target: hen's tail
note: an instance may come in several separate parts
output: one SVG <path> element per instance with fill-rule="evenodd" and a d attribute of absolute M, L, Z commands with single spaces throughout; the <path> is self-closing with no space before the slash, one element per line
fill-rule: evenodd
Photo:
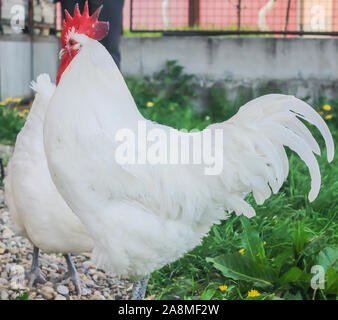
<path fill-rule="evenodd" d="M 4 181 L 5 193 L 5 201 L 9 210 L 11 218 L 11 227 L 15 232 L 24 236 L 27 236 L 25 229 L 24 223 L 20 214 L 17 209 L 14 185 L 15 181 L 21 182 L 14 178 L 16 169 L 13 161 L 18 153 L 19 164 L 21 162 L 22 154 L 28 152 L 24 149 L 27 144 L 21 141 L 25 138 L 28 142 L 29 136 L 25 137 L 24 130 L 23 128 L 18 135 L 12 159 L 9 162 L 7 168 L 7 175 Z M 35 97 L 29 116 L 32 120 L 26 122 L 25 127 L 30 127 L 30 130 L 38 130 L 39 126 L 33 124 L 42 124 L 49 101 L 55 90 L 55 85 L 51 83 L 50 77 L 46 74 L 42 74 L 37 77 L 37 82 L 32 81 L 31 87 L 36 93 Z M 29 144 L 33 146 L 33 142 L 29 141 Z M 33 114 L 33 119 L 31 118 Z"/>
<path fill-rule="evenodd" d="M 284 147 L 286 146 L 295 151 L 306 164 L 311 176 L 311 189 L 308 197 L 311 202 L 316 198 L 319 192 L 321 183 L 321 177 L 318 163 L 313 153 L 320 155 L 320 148 L 308 129 L 298 118 L 302 118 L 316 126 L 324 137 L 327 150 L 327 158 L 330 163 L 334 156 L 334 145 L 332 136 L 325 122 L 313 108 L 306 103 L 292 96 L 277 94 L 269 94 L 253 100 L 241 107 L 236 115 L 227 121 L 221 124 L 225 131 L 224 158 L 224 167 L 223 182 L 231 196 L 228 201 L 227 205 L 238 214 L 244 214 L 252 217 L 255 213 L 252 207 L 243 200 L 242 196 L 247 193 L 252 192 L 257 203 L 262 204 L 271 194 L 271 190 L 276 194 L 288 176 L 289 167 L 288 160 Z"/>
<path fill-rule="evenodd" d="M 41 95 L 42 96 L 40 97 L 48 102 L 55 90 L 55 84 L 52 83 L 48 74 L 42 74 L 37 77 L 37 78 L 36 82 L 32 81 L 30 86 L 36 93 L 37 94 Z"/>

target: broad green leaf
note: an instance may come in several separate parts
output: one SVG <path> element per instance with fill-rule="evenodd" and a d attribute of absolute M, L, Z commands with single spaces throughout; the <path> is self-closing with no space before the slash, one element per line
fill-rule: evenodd
<path fill-rule="evenodd" d="M 201 295 L 201 300 L 211 300 L 217 292 L 215 289 L 206 289 L 208 290 L 204 290 Z"/>
<path fill-rule="evenodd" d="M 329 294 L 338 294 L 338 275 L 337 271 L 333 268 L 328 268 L 325 275 L 325 292 Z"/>
<path fill-rule="evenodd" d="M 284 297 L 285 300 L 303 300 L 303 298 L 300 292 L 295 293 L 297 294 L 292 294 L 288 292 L 287 292 Z"/>
<path fill-rule="evenodd" d="M 172 66 L 176 64 L 177 62 L 177 60 L 167 60 L 167 62 L 166 62 L 168 66 Z"/>
<path fill-rule="evenodd" d="M 237 253 L 235 254 L 227 254 L 214 258 L 207 258 L 206 261 L 213 263 L 214 267 L 220 271 L 221 271 L 224 276 L 236 280 L 244 280 L 252 283 L 257 286 L 262 287 L 267 287 L 272 286 L 277 279 L 276 274 L 272 268 L 267 265 L 261 264 L 256 262 L 248 256 L 242 255 Z"/>
<path fill-rule="evenodd" d="M 284 273 L 278 281 L 278 283 L 280 286 L 284 285 L 288 283 L 306 284 L 308 287 L 310 284 L 310 280 L 312 276 L 297 267 L 293 267 L 288 270 L 288 271 Z"/>
<path fill-rule="evenodd" d="M 338 247 L 328 247 L 320 251 L 320 252 L 316 261 L 317 264 L 320 265 L 326 270 L 331 267 L 337 268 L 338 260 Z"/>
<path fill-rule="evenodd" d="M 293 250 L 291 247 L 285 249 L 279 254 L 275 257 L 274 262 L 274 264 L 277 268 L 278 273 L 286 263 L 288 263 L 293 262 L 294 258 L 293 254 Z"/>

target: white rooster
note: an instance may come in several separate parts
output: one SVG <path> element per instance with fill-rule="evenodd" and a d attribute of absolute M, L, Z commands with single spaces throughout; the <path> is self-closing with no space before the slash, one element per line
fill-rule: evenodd
<path fill-rule="evenodd" d="M 49 104 L 44 127 L 44 140 L 47 159 L 52 178 L 57 188 L 68 204 L 84 224 L 94 239 L 93 261 L 102 268 L 117 275 L 126 275 L 139 280 L 133 298 L 144 298 L 148 274 L 177 259 L 199 244 L 212 225 L 228 218 L 231 211 L 251 218 L 256 212 L 243 198 L 252 192 L 257 203 L 262 204 L 272 193 L 277 193 L 288 176 L 288 161 L 284 146 L 288 147 L 297 153 L 308 166 L 312 181 L 308 200 L 313 201 L 319 192 L 321 179 L 318 163 L 313 153 L 320 154 L 319 146 L 306 127 L 298 118 L 306 119 L 317 127 L 325 139 L 328 161 L 332 161 L 334 153 L 333 139 L 325 122 L 311 106 L 292 96 L 272 94 L 260 97 L 242 106 L 237 114 L 227 121 L 212 125 L 197 133 L 182 133 L 182 137 L 199 138 L 209 130 L 213 136 L 221 131 L 223 144 L 203 144 L 203 148 L 209 148 L 217 153 L 221 150 L 223 170 L 217 175 L 206 175 L 204 170 L 206 165 L 139 162 L 122 164 L 116 155 L 121 146 L 121 133 L 134 132 L 139 147 L 141 135 L 138 131 L 142 123 L 151 131 L 167 137 L 176 130 L 144 119 L 139 112 L 122 76 L 108 52 L 95 38 L 105 33 L 107 26 L 89 16 L 86 8 L 82 17 L 76 7 L 74 19 L 68 14 L 62 33 L 63 41 L 62 46 L 63 62 L 59 72 L 60 82 Z M 144 155 L 142 147 L 135 151 L 135 158 L 141 159 Z M 171 156 L 169 148 L 165 146 L 167 156 Z"/>
<path fill-rule="evenodd" d="M 51 83 L 49 76 L 44 74 L 38 77 L 36 83 L 32 82 L 32 87 L 36 92 L 36 96 L 26 122 L 17 138 L 13 155 L 8 166 L 8 174 L 5 180 L 5 196 L 12 222 L 12 228 L 19 234 L 27 238 L 34 244 L 33 259 L 31 270 L 27 275 L 30 287 L 36 283 L 43 283 L 45 280 L 40 270 L 38 262 L 39 248 L 47 253 L 64 253 L 68 267 L 69 279 L 73 281 L 79 294 L 81 293 L 80 281 L 76 270 L 71 260 L 70 253 L 91 252 L 93 245 L 93 241 L 83 225 L 78 218 L 69 208 L 58 192 L 51 179 L 44 150 L 43 139 L 43 123 L 49 101 L 55 90 L 55 85 Z"/>

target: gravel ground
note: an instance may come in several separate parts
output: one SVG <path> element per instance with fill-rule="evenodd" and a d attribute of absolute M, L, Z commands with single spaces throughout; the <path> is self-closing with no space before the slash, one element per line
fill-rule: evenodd
<path fill-rule="evenodd" d="M 86 300 L 113 300 L 130 299 L 132 291 L 132 283 L 125 279 L 114 278 L 103 271 L 90 264 L 89 260 L 90 254 L 73 255 L 72 258 L 82 280 L 88 284 L 83 289 L 83 293 L 80 297 L 75 293 L 75 288 L 72 282 L 68 284 L 60 284 L 64 280 L 67 269 L 66 263 L 64 257 L 59 254 L 45 254 L 41 252 L 39 256 L 40 267 L 47 281 L 45 284 L 39 284 L 35 287 L 29 288 L 25 279 L 25 270 L 29 270 L 31 265 L 33 245 L 26 239 L 15 235 L 8 226 L 9 222 L 9 214 L 3 203 L 3 192 L 0 188 L 0 300 L 26 299 L 33 300 L 73 300 L 77 299 Z"/>

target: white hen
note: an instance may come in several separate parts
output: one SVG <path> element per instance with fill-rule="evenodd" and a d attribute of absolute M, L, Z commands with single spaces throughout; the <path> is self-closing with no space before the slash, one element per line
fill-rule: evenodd
<path fill-rule="evenodd" d="M 39 248 L 47 253 L 64 253 L 68 265 L 70 278 L 75 282 L 76 288 L 80 292 L 79 280 L 75 269 L 68 253 L 78 253 L 92 251 L 93 242 L 90 236 L 78 218 L 69 208 L 58 192 L 50 177 L 43 145 L 43 123 L 48 103 L 55 90 L 55 85 L 52 84 L 48 75 L 44 74 L 38 77 L 36 83 L 32 82 L 32 87 L 36 92 L 36 96 L 26 122 L 23 128 L 18 135 L 13 155 L 8 166 L 8 174 L 5 180 L 5 193 L 6 201 L 12 221 L 12 228 L 19 234 L 28 238 L 34 245 L 34 253 L 31 271 L 28 276 L 30 285 L 44 281 L 38 265 L 38 254 Z"/>
<path fill-rule="evenodd" d="M 222 123 L 212 125 L 207 128 L 214 134 L 220 128 L 224 145 L 204 145 L 217 152 L 222 147 L 223 169 L 219 175 L 205 175 L 204 166 L 188 164 L 120 164 L 115 157 L 120 144 L 115 138 L 127 129 L 135 133 L 137 142 L 139 121 L 146 121 L 147 128 L 162 131 L 168 138 L 171 128 L 145 120 L 139 112 L 121 74 L 109 54 L 99 42 L 90 38 L 86 30 L 72 27 L 76 22 L 69 17 L 64 29 L 67 39 L 63 48 L 65 63 L 59 74 L 61 79 L 48 108 L 44 130 L 45 149 L 52 178 L 60 193 L 87 228 L 94 240 L 93 261 L 101 267 L 118 275 L 125 275 L 138 278 L 149 275 L 153 271 L 177 259 L 200 243 L 212 225 L 228 217 L 231 212 L 252 217 L 256 212 L 244 199 L 245 195 L 252 192 L 257 203 L 261 204 L 273 193 L 277 193 L 288 175 L 288 160 L 283 146 L 288 146 L 300 156 L 309 168 L 312 180 L 309 198 L 312 202 L 319 192 L 321 180 L 318 164 L 313 152 L 319 154 L 318 144 L 298 117 L 313 123 L 321 132 L 325 140 L 329 162 L 333 159 L 334 150 L 333 139 L 325 122 L 308 104 L 292 96 L 280 95 L 267 95 L 256 99 L 244 105 L 234 117 Z M 205 131 L 197 133 L 183 133 L 187 137 L 201 136 Z M 144 293 L 144 289 L 133 297 L 141 297 Z M 140 155 L 140 151 L 136 151 L 136 157 Z"/>

